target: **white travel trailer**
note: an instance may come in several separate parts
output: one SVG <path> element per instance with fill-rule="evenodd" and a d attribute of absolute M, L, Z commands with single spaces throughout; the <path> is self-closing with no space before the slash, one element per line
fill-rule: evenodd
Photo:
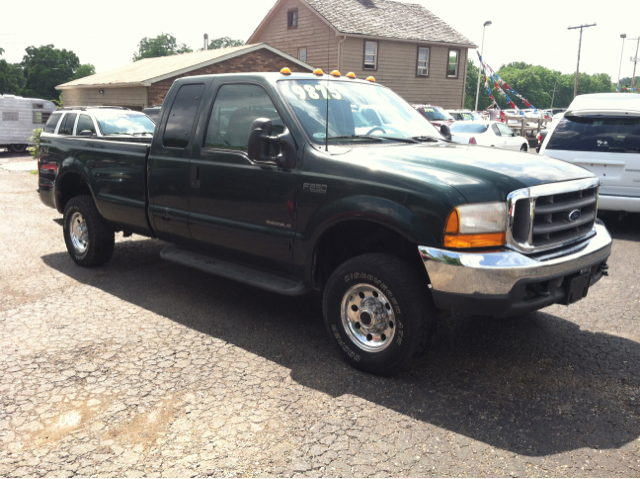
<path fill-rule="evenodd" d="M 24 98 L 20 96 L 10 95 L 0 95 L 0 148 L 8 148 L 14 152 L 21 152 L 25 151 L 28 145 L 33 144 L 27 140 L 32 134 L 33 130 L 37 128 L 43 128 L 50 116 L 52 112 L 56 110 L 56 105 L 50 101 L 40 99 Z"/>

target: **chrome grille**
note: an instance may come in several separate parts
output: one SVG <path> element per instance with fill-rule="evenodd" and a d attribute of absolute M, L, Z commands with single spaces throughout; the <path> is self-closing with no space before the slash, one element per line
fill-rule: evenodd
<path fill-rule="evenodd" d="M 536 253 L 571 244 L 584 239 L 593 234 L 597 212 L 598 178 L 593 178 L 538 186 L 515 191 L 508 196 L 509 216 L 509 227 L 507 233 L 507 243 L 514 249 L 530 253 Z"/>

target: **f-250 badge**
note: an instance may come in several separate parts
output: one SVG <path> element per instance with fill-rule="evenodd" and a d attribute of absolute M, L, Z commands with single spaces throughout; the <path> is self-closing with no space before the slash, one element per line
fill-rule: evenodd
<path fill-rule="evenodd" d="M 321 184 L 316 184 L 304 183 L 303 186 L 303 192 L 306 192 L 320 194 L 326 194 L 327 190 L 327 185 Z"/>

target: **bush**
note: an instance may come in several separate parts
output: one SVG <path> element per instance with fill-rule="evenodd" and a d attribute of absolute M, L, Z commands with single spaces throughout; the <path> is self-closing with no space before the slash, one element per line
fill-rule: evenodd
<path fill-rule="evenodd" d="M 27 140 L 35 143 L 35 146 L 27 148 L 33 158 L 38 159 L 40 150 L 40 136 L 43 130 L 42 128 L 38 128 L 33 130 L 31 137 Z"/>

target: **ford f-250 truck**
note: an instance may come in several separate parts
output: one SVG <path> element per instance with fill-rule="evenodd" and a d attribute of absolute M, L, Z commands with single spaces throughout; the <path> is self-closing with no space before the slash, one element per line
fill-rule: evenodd
<path fill-rule="evenodd" d="M 323 291 L 323 311 L 328 333 L 346 361 L 360 369 L 379 374 L 391 374 L 415 356 L 424 352 L 436 318 L 444 311 L 501 316 L 520 315 L 556 303 L 569 304 L 583 298 L 606 271 L 612 241 L 604 225 L 597 220 L 598 179 L 587 170 L 568 163 L 527 154 L 450 143 L 399 96 L 375 82 L 328 74 L 281 73 L 229 74 L 187 77 L 176 80 L 166 97 L 152 138 L 91 138 L 74 132 L 71 136 L 42 135 L 39 163 L 39 193 L 42 201 L 64 215 L 64 238 L 71 258 L 81 266 L 101 266 L 113 255 L 115 231 L 158 238 L 171 243 L 161 254 L 163 258 L 286 295 L 300 295 L 312 290 Z"/>

